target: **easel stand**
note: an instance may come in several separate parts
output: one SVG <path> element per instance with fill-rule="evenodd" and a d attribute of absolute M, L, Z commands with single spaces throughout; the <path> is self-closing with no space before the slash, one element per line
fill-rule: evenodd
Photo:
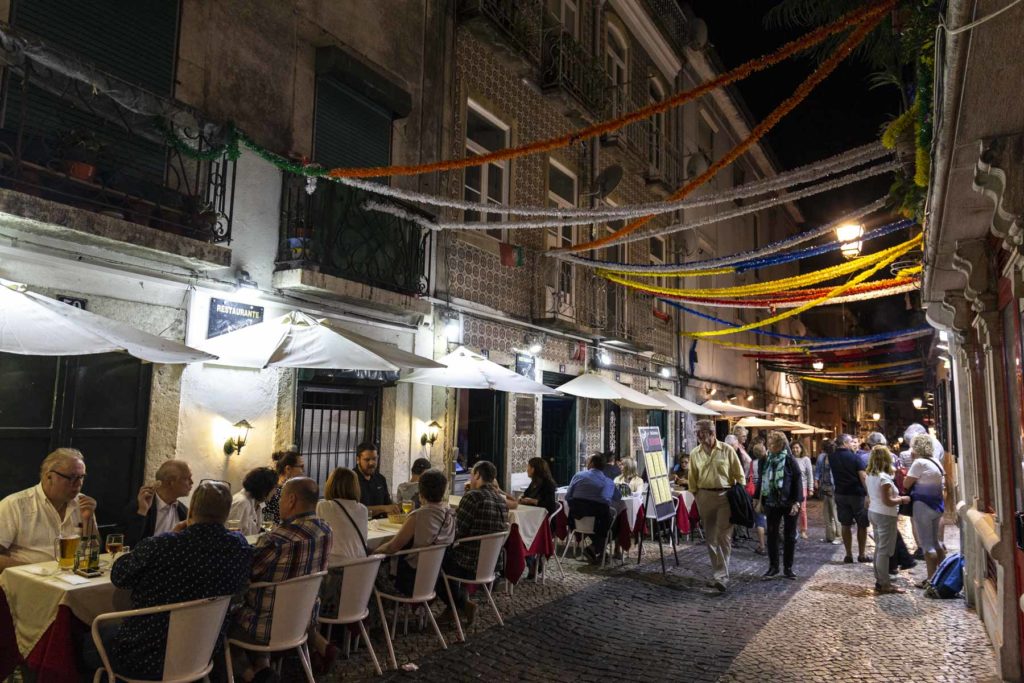
<path fill-rule="evenodd" d="M 679 562 L 676 541 L 676 534 L 672 533 L 672 526 L 675 522 L 675 512 L 662 516 L 657 506 L 655 508 L 657 515 L 651 520 L 653 524 L 653 532 L 658 542 L 662 571 L 664 575 L 666 571 L 663 543 L 663 531 L 667 531 L 671 539 L 672 551 L 675 559 L 675 563 L 678 568 Z M 638 556 L 637 563 L 640 564 L 643 553 L 643 533 L 641 533 L 638 545 Z M 649 486 L 645 498 L 644 507 L 645 513 L 650 507 L 651 487 Z M 662 525 L 667 522 L 663 530 Z"/>

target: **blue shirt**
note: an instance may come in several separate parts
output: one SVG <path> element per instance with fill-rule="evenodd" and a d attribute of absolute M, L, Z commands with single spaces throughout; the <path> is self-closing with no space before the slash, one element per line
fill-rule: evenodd
<path fill-rule="evenodd" d="M 594 501 L 609 504 L 614 500 L 620 500 L 621 496 L 613 481 L 606 476 L 601 470 L 589 469 L 576 474 L 571 481 L 566 494 L 566 500 L 570 501 L 574 499 Z"/>
<path fill-rule="evenodd" d="M 830 489 L 834 488 L 834 482 L 830 467 L 825 464 L 828 457 L 825 453 L 819 453 L 815 468 L 815 483 L 820 487 Z"/>
<path fill-rule="evenodd" d="M 247 583 L 252 563 L 253 550 L 241 534 L 229 532 L 220 524 L 192 524 L 180 532 L 172 532 L 142 539 L 130 553 L 120 556 L 111 569 L 111 581 L 114 586 L 131 590 L 131 604 L 136 609 L 238 593 Z M 168 615 L 164 613 L 126 619 L 119 627 L 116 643 L 111 652 L 113 669 L 134 678 L 159 680 L 163 674 Z"/>

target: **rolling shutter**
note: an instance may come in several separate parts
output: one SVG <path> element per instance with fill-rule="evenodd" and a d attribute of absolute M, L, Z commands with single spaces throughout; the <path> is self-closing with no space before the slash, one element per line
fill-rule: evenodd
<path fill-rule="evenodd" d="M 329 168 L 342 166 L 349 167 L 382 166 L 390 164 L 391 154 L 392 114 L 386 109 L 372 102 L 329 76 L 322 76 L 317 79 L 314 136 L 314 158 L 317 163 Z M 387 182 L 386 178 L 376 180 Z"/>

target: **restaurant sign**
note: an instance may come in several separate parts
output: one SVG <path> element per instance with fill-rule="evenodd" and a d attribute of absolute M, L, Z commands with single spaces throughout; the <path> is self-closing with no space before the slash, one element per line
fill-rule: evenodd
<path fill-rule="evenodd" d="M 243 303 L 212 298 L 210 304 L 207 338 L 213 338 L 263 321 L 264 313 L 264 307 Z"/>

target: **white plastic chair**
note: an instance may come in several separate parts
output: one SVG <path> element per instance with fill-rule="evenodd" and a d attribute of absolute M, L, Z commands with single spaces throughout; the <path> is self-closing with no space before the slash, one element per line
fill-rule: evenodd
<path fill-rule="evenodd" d="M 364 622 L 369 614 L 369 601 L 381 563 L 387 556 L 381 553 L 363 558 L 355 558 L 332 568 L 344 569 L 338 602 L 338 613 L 336 617 L 320 616 L 319 622 L 327 625 L 326 639 L 330 639 L 333 625 L 346 625 L 355 623 L 359 626 L 361 638 L 365 642 L 378 676 L 382 674 L 382 670 L 367 633 Z"/>
<path fill-rule="evenodd" d="M 535 580 L 536 584 L 538 576 L 542 583 L 546 583 L 548 558 L 541 554 L 537 559 L 539 565 Z M 549 513 L 545 519 L 544 523 L 552 535 L 553 542 L 556 540 L 554 534 L 555 521 L 558 515 L 561 511 L 561 504 L 560 507 L 553 512 Z M 565 578 L 564 571 L 560 559 L 556 547 L 553 556 L 562 580 Z M 566 542 L 568 546 L 568 538 Z"/>
<path fill-rule="evenodd" d="M 245 650 L 266 653 L 275 653 L 294 649 L 298 651 L 302 665 L 309 683 L 314 683 L 307 645 L 307 632 L 323 578 L 327 572 L 322 571 L 309 575 L 302 576 L 279 582 L 264 582 L 250 584 L 249 589 L 271 589 L 275 591 L 271 621 L 270 641 L 264 645 L 228 638 L 226 641 L 225 652 L 228 680 L 234 682 L 234 677 L 231 656 L 231 645 Z"/>
<path fill-rule="evenodd" d="M 383 593 L 376 589 L 374 591 L 386 640 L 391 666 L 395 669 L 399 668 L 395 657 L 392 638 L 382 600 L 388 600 L 396 603 L 396 623 L 398 606 L 402 604 L 411 605 L 423 605 L 427 616 L 440 640 L 443 649 L 447 649 L 447 644 L 428 603 L 436 597 L 436 586 L 447 545 L 432 545 L 396 552 L 391 556 L 417 555 L 417 562 L 415 580 L 411 596 Z"/>
<path fill-rule="evenodd" d="M 443 573 L 445 585 L 460 641 L 465 642 L 465 637 L 458 612 L 454 605 L 450 582 L 482 586 L 500 625 L 504 623 L 493 597 L 491 588 L 496 579 L 496 572 L 497 564 L 501 551 L 505 544 L 509 531 L 505 531 L 463 538 L 458 540 L 453 544 L 452 548 L 469 543 L 479 543 L 479 550 L 475 578 L 465 578 L 453 576 Z"/>
<path fill-rule="evenodd" d="M 212 669 L 212 654 L 219 638 L 231 596 L 220 596 L 140 609 L 102 614 L 95 618 L 90 631 L 104 667 L 96 670 L 93 681 L 98 683 L 105 672 L 109 681 L 121 680 L 132 683 L 139 679 L 132 679 L 114 672 L 100 634 L 100 625 L 105 622 L 168 612 L 168 626 L 164 657 L 164 667 L 161 680 L 167 683 L 184 683 L 203 679 Z"/>
<path fill-rule="evenodd" d="M 587 516 L 575 520 L 575 528 L 571 530 L 561 557 L 564 561 L 571 541 L 576 547 L 577 551 L 573 556 L 579 560 L 579 551 L 583 549 L 582 541 L 590 535 L 594 535 L 596 518 L 592 516 Z M 601 566 L 604 567 L 608 559 L 607 545 L 613 537 L 615 524 L 613 518 L 613 523 L 609 527 L 604 543 Z M 569 511 L 568 501 L 562 500 L 561 503 L 565 512 L 568 522 L 573 523 Z"/>

